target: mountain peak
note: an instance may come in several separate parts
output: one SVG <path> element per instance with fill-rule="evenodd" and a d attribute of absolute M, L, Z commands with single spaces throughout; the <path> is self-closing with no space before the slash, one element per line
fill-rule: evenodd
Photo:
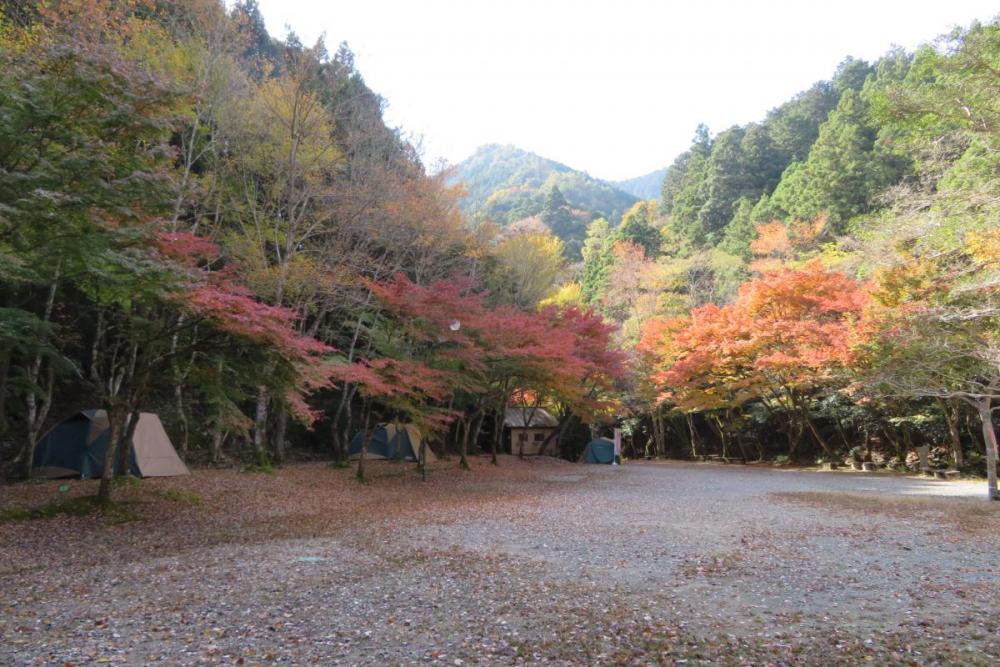
<path fill-rule="evenodd" d="M 475 223 L 491 221 L 506 227 L 524 219 L 543 214 L 547 194 L 556 186 L 561 191 L 574 222 L 552 230 L 565 242 L 567 257 L 578 258 L 588 222 L 602 216 L 615 224 L 639 199 L 607 182 L 558 162 L 511 145 L 487 144 L 478 148 L 471 156 L 456 166 L 454 181 L 463 183 L 468 193 L 461 206 Z"/>

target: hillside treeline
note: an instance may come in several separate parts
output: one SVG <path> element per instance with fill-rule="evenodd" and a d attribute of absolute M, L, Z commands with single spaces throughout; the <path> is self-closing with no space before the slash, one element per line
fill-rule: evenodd
<path fill-rule="evenodd" d="M 100 492 L 108 497 L 115 458 L 125 463 L 139 412 L 158 412 L 182 458 L 214 464 L 268 466 L 305 453 L 345 460 L 350 438 L 380 422 L 416 423 L 435 452 L 457 454 L 502 449 L 504 410 L 511 404 L 548 409 L 559 421 L 552 435 L 571 459 L 590 434 L 586 426 L 617 420 L 626 429 L 627 456 L 701 456 L 949 467 L 995 476 L 994 403 L 1000 393 L 1000 157 L 1000 25 L 973 25 L 910 53 L 895 50 L 873 63 L 847 58 L 834 74 L 753 123 L 713 134 L 703 126 L 665 174 L 660 201 L 638 202 L 617 221 L 591 217 L 554 183 L 536 187 L 514 224 L 468 223 L 447 174 L 429 174 L 412 144 L 382 120 L 383 101 L 365 83 L 349 50 L 271 38 L 254 1 L 54 0 L 0 5 L 0 455 L 5 476 L 29 476 L 34 444 L 51 425 L 85 407 L 106 409 L 112 430 Z"/>
<path fill-rule="evenodd" d="M 344 460 L 349 438 L 381 421 L 415 422 L 430 436 L 431 447 L 466 453 L 470 442 L 499 443 L 504 408 L 514 396 L 521 404 L 554 406 L 561 427 L 605 410 L 613 379 L 622 375 L 621 354 L 608 349 L 611 328 L 585 307 L 537 307 L 557 274 L 561 247 L 536 236 L 496 239 L 470 232 L 442 175 L 429 175 L 413 146 L 382 120 L 383 101 L 366 86 L 345 44 L 331 54 L 322 42 L 307 47 L 292 34 L 282 43 L 269 36 L 254 1 L 237 2 L 228 10 L 220 0 L 66 0 L 33 4 L 4 3 L 0 20 L 0 447 L 5 476 L 30 475 L 33 445 L 50 425 L 83 408 L 105 408 L 112 428 L 100 493 L 107 498 L 115 459 L 125 462 L 139 411 L 158 411 L 182 458 L 269 466 L 285 460 L 292 445 Z M 524 267 L 523 256 L 533 251 L 551 268 Z"/>
<path fill-rule="evenodd" d="M 995 454 L 995 432 L 990 416 L 1000 388 L 998 246 L 1000 239 L 1000 105 L 1000 26 L 994 23 L 953 32 L 911 54 L 895 49 L 874 63 L 847 58 L 829 81 L 820 82 L 768 113 L 762 121 L 713 133 L 699 126 L 690 149 L 675 159 L 664 178 L 661 201 L 642 202 L 626 213 L 619 227 L 597 219 L 588 229 L 578 281 L 562 292 L 594 307 L 619 326 L 622 345 L 632 350 L 638 371 L 629 399 L 640 418 L 633 428 L 649 452 L 674 455 L 723 454 L 752 460 L 776 456 L 799 461 L 873 461 L 899 466 L 938 465 L 982 472 Z"/>

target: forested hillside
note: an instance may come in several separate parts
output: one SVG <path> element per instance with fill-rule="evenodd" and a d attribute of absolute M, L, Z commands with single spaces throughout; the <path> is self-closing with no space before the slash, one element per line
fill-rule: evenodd
<path fill-rule="evenodd" d="M 450 174 L 429 175 L 412 145 L 382 119 L 384 101 L 366 85 L 349 48 L 271 38 L 254 1 L 66 0 L 0 4 L 0 457 L 4 476 L 31 476 L 34 445 L 49 426 L 84 408 L 106 409 L 111 429 L 99 494 L 109 498 L 116 459 L 126 471 L 139 412 L 158 412 L 184 460 L 267 469 L 302 451 L 344 462 L 351 437 L 360 433 L 360 478 L 374 424 L 392 422 L 419 426 L 433 451 L 454 453 L 463 467 L 470 451 L 501 451 L 506 407 L 547 408 L 559 424 L 546 438 L 574 460 L 592 433 L 613 423 L 625 427 L 630 455 L 730 458 L 954 469 L 995 478 L 996 436 L 991 417 L 1000 383 L 1000 25 L 974 25 L 910 53 L 895 49 L 873 63 L 847 58 L 832 75 L 751 123 L 714 132 L 703 126 L 663 175 L 660 200 L 638 200 L 614 186 L 513 147 L 486 146 Z"/>
<path fill-rule="evenodd" d="M 577 260 L 587 224 L 595 218 L 603 217 L 617 223 L 623 213 L 636 203 L 637 198 L 607 182 L 596 179 L 562 164 L 514 147 L 493 144 L 481 147 L 471 156 L 456 166 L 454 179 L 467 193 L 460 204 L 473 223 L 490 222 L 505 226 L 536 217 L 565 243 L 568 257 Z"/>
<path fill-rule="evenodd" d="M 667 169 L 663 168 L 641 176 L 625 180 L 612 182 L 612 184 L 619 189 L 636 197 L 641 200 L 659 199 L 661 192 L 663 180 L 666 174 Z"/>
<path fill-rule="evenodd" d="M 619 326 L 619 339 L 641 369 L 628 399 L 650 416 L 636 422 L 637 432 L 650 434 L 650 451 L 763 458 L 775 454 L 785 459 L 842 462 L 846 453 L 858 464 L 988 470 L 995 490 L 996 437 L 989 411 L 1000 394 L 998 257 L 1000 164 L 998 160 L 1000 29 L 996 23 L 955 32 L 911 54 L 895 49 L 873 63 L 847 58 L 828 81 L 821 81 L 753 123 L 713 133 L 701 125 L 689 149 L 675 159 L 663 179 L 661 199 L 629 210 L 618 230 L 599 220 L 591 224 L 583 248 L 584 265 L 573 292 Z"/>
<path fill-rule="evenodd" d="M 367 87 L 348 47 L 303 46 L 293 35 L 281 43 L 268 35 L 255 2 L 238 2 L 229 10 L 218 0 L 90 0 L 4 6 L 0 21 L 0 449 L 5 475 L 28 476 L 35 442 L 52 424 L 84 408 L 106 409 L 111 443 L 104 456 L 100 498 L 109 498 L 116 459 L 125 472 L 140 410 L 159 413 L 182 459 L 268 467 L 286 459 L 293 445 L 344 460 L 349 439 L 359 431 L 367 442 L 375 422 L 401 420 L 419 426 L 432 449 L 453 448 L 464 467 L 469 446 L 499 447 L 503 410 L 512 397 L 554 409 L 562 430 L 613 406 L 610 384 L 623 374 L 621 354 L 608 348 L 611 329 L 586 308 L 539 306 L 562 267 L 561 247 L 537 234 L 503 239 L 475 236 L 458 209 L 455 189 L 426 173 L 413 148 L 382 120 L 383 101 Z"/>

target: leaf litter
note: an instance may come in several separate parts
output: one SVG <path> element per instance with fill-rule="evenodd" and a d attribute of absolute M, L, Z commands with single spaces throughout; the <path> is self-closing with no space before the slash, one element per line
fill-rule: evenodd
<path fill-rule="evenodd" d="M 861 512 L 856 491 L 846 506 L 814 492 L 840 492 L 850 478 L 680 464 L 629 465 L 619 469 L 505 457 L 498 468 L 474 458 L 472 472 L 457 471 L 452 460 L 437 463 L 426 482 L 399 464 L 372 461 L 371 484 L 357 485 L 351 472 L 317 464 L 293 465 L 271 475 L 202 470 L 188 478 L 148 479 L 119 491 L 137 520 L 113 523 L 97 515 L 69 515 L 0 524 L 0 663 L 13 665 L 156 664 L 565 664 L 995 664 L 1000 653 L 994 604 L 1000 590 L 997 566 L 982 554 L 995 552 L 1000 536 L 991 531 L 951 531 L 947 513 L 897 499 L 911 491 L 906 480 L 883 481 L 880 493 L 863 496 L 867 503 L 887 503 L 889 513 Z M 93 493 L 94 482 L 72 482 L 64 493 L 54 482 L 0 487 L 0 509 L 25 508 Z"/>

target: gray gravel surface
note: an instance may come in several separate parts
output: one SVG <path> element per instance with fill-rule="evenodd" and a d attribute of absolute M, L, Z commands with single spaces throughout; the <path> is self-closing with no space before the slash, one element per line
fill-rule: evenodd
<path fill-rule="evenodd" d="M 802 472 L 703 464 L 632 464 L 620 468 L 506 461 L 505 465 L 531 467 L 527 475 L 493 477 L 482 463 L 465 481 L 456 473 L 441 474 L 432 493 L 416 479 L 399 483 L 408 491 L 362 519 L 315 538 L 238 540 L 191 547 L 166 555 L 12 571 L 0 576 L 0 665 L 381 664 L 998 664 L 1000 654 L 996 602 L 999 598 L 997 514 L 982 499 L 982 485 L 854 474 Z M 378 499 L 378 481 L 365 492 Z M 73 531 L 72 521 L 56 527 Z"/>

